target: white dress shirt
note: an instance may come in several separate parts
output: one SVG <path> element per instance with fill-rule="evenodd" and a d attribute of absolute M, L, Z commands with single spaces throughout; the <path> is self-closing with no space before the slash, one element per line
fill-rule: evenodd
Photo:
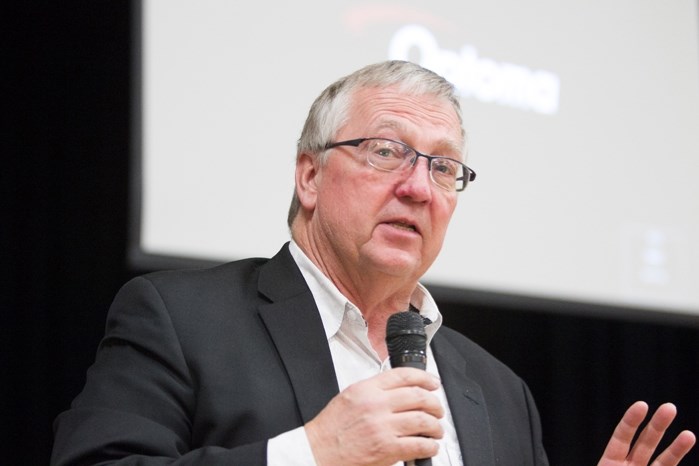
<path fill-rule="evenodd" d="M 293 240 L 290 245 L 290 251 L 301 271 L 312 293 L 320 313 L 330 350 L 340 391 L 352 384 L 390 369 L 390 364 L 388 358 L 382 361 L 374 350 L 369 340 L 367 326 L 360 310 L 344 296 L 301 250 Z M 267 457 L 269 466 L 316 466 L 304 428 L 300 427 L 275 437 L 268 442 Z M 445 410 L 445 415 L 440 421 L 444 430 L 444 436 L 440 441 L 439 453 L 431 459 L 433 466 L 463 466 L 458 441 L 444 391 L 441 387 L 435 392 Z M 421 315 L 430 319 L 431 323 L 425 327 L 428 342 L 426 371 L 438 377 L 439 373 L 430 348 L 429 343 L 442 322 L 442 318 L 432 297 L 422 285 L 418 284 L 411 298 L 411 304 L 420 311 Z M 396 466 L 403 465 L 399 462 Z"/>

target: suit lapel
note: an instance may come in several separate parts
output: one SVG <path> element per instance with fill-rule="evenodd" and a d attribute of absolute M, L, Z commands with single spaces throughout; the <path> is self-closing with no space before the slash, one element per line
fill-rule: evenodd
<path fill-rule="evenodd" d="M 258 291 L 272 302 L 259 305 L 259 313 L 274 343 L 286 369 L 294 391 L 303 422 L 307 422 L 317 415 L 339 391 L 333 363 L 322 323 L 314 299 L 285 244 L 280 252 L 261 268 Z M 438 334 L 432 341 L 433 353 L 439 369 L 457 433 L 465 466 L 495 466 L 487 407 L 480 387 L 477 383 L 466 376 L 467 368 L 463 359 L 452 345 Z"/>
<path fill-rule="evenodd" d="M 291 382 L 304 424 L 316 416 L 339 391 L 335 371 L 322 322 L 313 297 L 286 246 L 260 270 L 259 291 L 273 302 L 259 306 L 259 313 L 276 347 Z"/>
<path fill-rule="evenodd" d="M 465 466 L 491 466 L 495 464 L 491 432 L 487 407 L 480 385 L 466 376 L 467 368 L 464 360 L 447 340 L 440 337 L 438 331 L 432 342 L 432 348 L 447 398 L 457 434 Z"/>

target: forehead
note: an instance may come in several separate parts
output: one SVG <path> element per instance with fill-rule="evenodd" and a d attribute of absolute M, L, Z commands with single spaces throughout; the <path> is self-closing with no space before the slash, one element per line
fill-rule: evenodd
<path fill-rule="evenodd" d="M 463 151 L 464 137 L 460 119 L 455 108 L 448 99 L 431 94 L 416 94 L 403 91 L 395 86 L 382 88 L 360 88 L 351 96 L 348 119 L 346 126 L 352 133 L 363 132 L 350 137 L 365 137 L 378 136 L 372 132 L 386 130 L 408 140 L 404 142 L 413 142 L 427 138 L 439 140 L 452 149 L 460 153 Z"/>

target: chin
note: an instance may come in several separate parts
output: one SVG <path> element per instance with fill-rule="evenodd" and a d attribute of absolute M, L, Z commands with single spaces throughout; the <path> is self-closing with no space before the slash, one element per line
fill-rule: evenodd
<path fill-rule="evenodd" d="M 423 274 L 416 274 L 422 267 L 422 261 L 420 257 L 408 252 L 399 250 L 390 250 L 383 253 L 382 257 L 376 259 L 375 266 L 388 275 L 395 276 L 412 276 L 414 275 L 418 277 Z"/>

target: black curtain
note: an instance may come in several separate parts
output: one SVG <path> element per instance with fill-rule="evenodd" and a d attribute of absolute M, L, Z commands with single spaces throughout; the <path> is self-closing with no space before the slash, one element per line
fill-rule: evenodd
<path fill-rule="evenodd" d="M 0 359 L 3 377 L 0 386 L 3 464 L 47 464 L 52 442 L 52 421 L 80 390 L 102 333 L 107 309 L 118 287 L 138 272 L 126 264 L 128 219 L 131 51 L 131 14 L 129 2 L 90 1 L 16 4 L 4 15 L 12 33 L 5 45 L 9 77 L 3 115 L 3 167 L 0 171 L 3 218 L 0 224 L 2 270 L 0 300 L 2 314 Z M 446 299 L 441 302 L 446 321 L 490 350 L 526 379 L 531 387 L 541 411 L 547 447 L 553 465 L 594 465 L 623 409 L 638 398 L 656 405 L 670 399 L 680 407 L 679 425 L 699 431 L 698 375 L 699 331 L 696 327 L 605 318 L 567 312 L 522 309 L 517 303 L 501 304 Z M 684 464 L 697 464 L 699 456 L 695 451 Z"/>

